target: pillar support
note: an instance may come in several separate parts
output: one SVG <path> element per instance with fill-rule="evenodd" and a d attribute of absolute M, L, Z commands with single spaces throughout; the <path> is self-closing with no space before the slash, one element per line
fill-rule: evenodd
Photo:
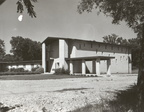
<path fill-rule="evenodd" d="M 109 60 L 111 59 L 107 60 L 107 75 L 110 76 L 111 74 L 111 60 Z"/>
<path fill-rule="evenodd" d="M 82 75 L 85 75 L 86 73 L 86 69 L 85 60 L 82 60 Z"/>
<path fill-rule="evenodd" d="M 46 71 L 46 44 L 44 42 L 42 45 L 42 66 L 44 70 L 44 74 Z"/>
<path fill-rule="evenodd" d="M 92 73 L 95 74 L 96 74 L 96 60 L 93 60 L 92 63 Z"/>
<path fill-rule="evenodd" d="M 99 75 L 100 75 L 100 58 L 96 59 L 96 74 Z"/>
<path fill-rule="evenodd" d="M 73 75 L 73 63 L 74 62 L 70 61 L 70 75 Z"/>

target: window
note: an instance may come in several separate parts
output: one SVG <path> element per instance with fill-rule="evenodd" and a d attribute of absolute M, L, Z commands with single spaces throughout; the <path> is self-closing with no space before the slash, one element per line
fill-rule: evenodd
<path fill-rule="evenodd" d="M 79 44 L 79 49 L 81 49 L 81 44 Z"/>
<path fill-rule="evenodd" d="M 101 46 L 99 43 L 99 48 Z"/>
<path fill-rule="evenodd" d="M 111 46 L 111 50 L 113 50 L 113 46 Z"/>
<path fill-rule="evenodd" d="M 91 42 L 91 47 L 92 49 L 93 45 Z"/>
<path fill-rule="evenodd" d="M 105 49 L 107 49 L 107 45 L 105 45 Z"/>

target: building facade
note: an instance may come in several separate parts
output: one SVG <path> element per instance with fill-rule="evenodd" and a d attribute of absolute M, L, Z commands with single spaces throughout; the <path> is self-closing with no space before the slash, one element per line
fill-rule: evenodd
<path fill-rule="evenodd" d="M 131 63 L 131 52 L 129 47 L 125 46 L 118 45 L 105 43 L 87 40 L 80 40 L 78 39 L 64 38 L 49 37 L 43 41 L 42 44 L 42 64 L 45 73 L 55 73 L 55 69 L 63 68 L 70 71 L 70 74 L 79 75 L 93 74 L 94 75 L 106 74 L 111 75 L 111 73 L 131 73 L 132 66 Z"/>
<path fill-rule="evenodd" d="M 32 60 L 34 61 L 30 60 L 32 61 L 20 61 L 6 62 L 0 62 L 0 72 L 5 72 L 3 71 L 4 69 L 2 68 L 8 68 L 8 70 L 13 69 L 23 68 L 24 70 L 28 71 L 32 71 L 33 68 L 41 67 L 42 65 L 42 61 L 40 60 Z"/>

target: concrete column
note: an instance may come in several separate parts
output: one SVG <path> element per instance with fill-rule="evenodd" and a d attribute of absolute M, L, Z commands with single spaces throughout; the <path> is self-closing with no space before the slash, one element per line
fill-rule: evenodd
<path fill-rule="evenodd" d="M 107 60 L 107 75 L 110 76 L 111 74 L 111 60 L 109 60 L 111 59 Z"/>
<path fill-rule="evenodd" d="M 46 44 L 44 42 L 42 45 L 42 66 L 44 70 L 44 74 L 46 71 Z"/>
<path fill-rule="evenodd" d="M 82 60 L 82 74 L 85 75 L 86 73 L 86 69 L 85 60 Z"/>
<path fill-rule="evenodd" d="M 73 63 L 74 62 L 70 61 L 70 75 L 73 75 Z"/>
<path fill-rule="evenodd" d="M 128 60 L 128 73 L 131 74 L 132 72 L 132 66 L 131 59 L 131 55 L 129 53 Z"/>
<path fill-rule="evenodd" d="M 96 63 L 94 59 L 92 62 L 92 73 L 95 74 L 96 74 Z"/>
<path fill-rule="evenodd" d="M 96 74 L 99 75 L 100 75 L 100 58 L 96 59 Z"/>

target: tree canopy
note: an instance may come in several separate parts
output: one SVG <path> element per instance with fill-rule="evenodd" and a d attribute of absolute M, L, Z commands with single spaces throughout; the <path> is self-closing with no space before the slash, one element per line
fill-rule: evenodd
<path fill-rule="evenodd" d="M 125 21 L 127 25 L 135 31 L 138 35 L 140 39 L 140 44 L 139 67 L 138 78 L 137 83 L 138 87 L 139 99 L 139 105 L 138 105 L 141 109 L 144 105 L 144 102 L 142 106 L 142 101 L 144 101 L 144 95 L 143 97 L 144 89 L 144 0 L 81 0 L 80 4 L 78 6 L 78 12 L 81 13 L 86 12 L 84 11 L 90 12 L 94 9 L 97 9 L 99 14 L 100 12 L 104 13 L 107 17 L 108 16 L 112 17 L 112 23 L 115 24 L 119 24 L 121 20 L 122 21 Z"/>
<path fill-rule="evenodd" d="M 3 60 L 3 58 L 5 54 L 5 45 L 4 41 L 0 39 L 0 60 Z"/>
<path fill-rule="evenodd" d="M 115 34 L 111 34 L 111 35 L 104 36 L 103 38 L 103 42 L 106 43 L 115 44 L 120 45 L 118 44 L 123 45 L 127 45 L 128 43 L 128 41 L 127 40 L 122 38 L 123 37 L 119 37 L 119 36 Z"/>
<path fill-rule="evenodd" d="M 121 45 L 125 45 L 130 47 L 131 48 L 132 58 L 132 65 L 135 69 L 136 66 L 136 69 L 139 65 L 140 55 L 140 38 L 125 39 L 123 37 L 119 37 L 119 36 L 115 34 L 111 34 L 111 35 L 104 36 L 103 38 L 103 42 L 106 43 L 114 44 Z"/>
<path fill-rule="evenodd" d="M 16 4 L 17 4 L 17 13 L 23 13 L 24 9 L 24 5 L 26 7 L 27 11 L 28 14 L 32 17 L 36 17 L 36 12 L 34 11 L 34 7 L 32 3 L 33 2 L 37 2 L 37 0 L 18 0 Z M 0 5 L 1 5 L 7 0 L 0 0 Z"/>
<path fill-rule="evenodd" d="M 28 38 L 24 38 L 20 36 L 16 36 L 18 37 L 12 37 L 11 42 L 10 40 L 11 46 L 12 47 L 10 52 L 14 54 L 14 56 L 18 58 L 19 59 L 21 59 L 25 61 L 32 60 L 41 60 L 42 53 L 41 52 L 41 43 L 36 41 L 32 41 L 32 40 Z"/>
<path fill-rule="evenodd" d="M 102 12 L 107 16 L 109 16 L 113 18 L 112 23 L 117 24 L 124 20 L 127 24 L 129 27 L 133 28 L 136 32 L 140 32 L 141 28 L 139 28 L 144 21 L 144 0 L 81 0 L 80 4 L 78 6 L 78 12 L 81 13 L 85 11 L 90 12 L 94 9 L 96 9 L 99 11 L 97 12 Z"/>

